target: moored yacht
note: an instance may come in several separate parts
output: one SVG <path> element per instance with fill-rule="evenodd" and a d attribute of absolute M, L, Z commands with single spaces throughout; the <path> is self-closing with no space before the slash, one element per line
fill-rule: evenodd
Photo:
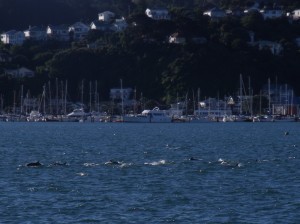
<path fill-rule="evenodd" d="M 41 113 L 39 111 L 33 110 L 32 110 L 27 118 L 27 121 L 30 122 L 34 122 L 43 121 L 43 117 Z"/>
<path fill-rule="evenodd" d="M 157 107 L 156 107 L 151 110 L 144 110 L 141 114 L 131 115 L 127 115 L 123 116 L 123 122 L 140 123 L 171 123 L 172 118 L 169 116 L 167 114 L 165 110 L 161 110 Z"/>
<path fill-rule="evenodd" d="M 83 109 L 84 108 L 79 108 L 81 109 L 75 109 L 70 113 L 66 116 L 70 117 L 79 117 L 86 116 L 86 114 Z"/>
<path fill-rule="evenodd" d="M 66 121 L 77 121 L 81 122 L 85 120 L 88 114 L 84 112 L 84 109 L 82 108 L 78 108 L 80 109 L 74 109 L 71 113 L 67 114 L 67 118 Z"/>

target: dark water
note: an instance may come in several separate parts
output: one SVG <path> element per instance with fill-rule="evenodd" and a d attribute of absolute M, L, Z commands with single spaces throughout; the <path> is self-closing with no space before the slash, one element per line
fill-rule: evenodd
<path fill-rule="evenodd" d="M 186 124 L 124 124 L 102 123 L 2 123 L 0 139 L 0 185 L 1 189 L 0 208 L 0 223 L 300 223 L 300 123 L 220 123 Z M 44 165 L 40 167 L 26 167 L 25 163 L 39 161 Z M 119 161 L 119 164 L 106 164 L 110 160 Z M 289 130 L 289 135 L 284 134 Z"/>

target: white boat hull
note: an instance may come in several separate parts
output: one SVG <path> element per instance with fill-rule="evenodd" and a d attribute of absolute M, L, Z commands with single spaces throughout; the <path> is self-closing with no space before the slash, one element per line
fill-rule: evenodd
<path fill-rule="evenodd" d="M 172 119 L 171 117 L 166 115 L 165 111 L 158 110 L 160 109 L 158 108 L 157 107 L 152 110 L 145 110 L 141 113 L 143 114 L 131 115 L 126 115 L 122 117 L 123 122 L 134 123 L 171 123 Z"/>

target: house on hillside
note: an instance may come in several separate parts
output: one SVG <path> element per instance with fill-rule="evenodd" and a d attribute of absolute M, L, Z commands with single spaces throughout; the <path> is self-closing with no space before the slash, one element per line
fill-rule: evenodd
<path fill-rule="evenodd" d="M 146 15 L 150 18 L 156 20 L 170 20 L 171 18 L 169 12 L 166 8 L 147 8 L 145 12 Z"/>
<path fill-rule="evenodd" d="M 103 21 L 95 20 L 91 22 L 90 27 L 91 30 L 96 30 L 107 31 L 111 30 L 112 25 L 109 23 Z"/>
<path fill-rule="evenodd" d="M 0 62 L 11 62 L 12 60 L 12 56 L 6 52 L 4 52 L 0 51 Z"/>
<path fill-rule="evenodd" d="M 297 10 L 292 11 L 292 13 L 290 13 L 290 17 L 294 20 L 296 20 L 300 19 L 300 9 L 295 9 Z"/>
<path fill-rule="evenodd" d="M 14 78 L 22 78 L 26 77 L 29 78 L 34 77 L 35 74 L 34 71 L 31 70 L 27 68 L 23 67 L 16 69 L 4 69 L 4 73 L 7 75 L 9 75 L 13 77 Z"/>
<path fill-rule="evenodd" d="M 124 17 L 120 18 L 122 19 L 116 19 L 112 24 L 111 29 L 116 32 L 120 32 L 124 30 L 128 27 L 128 25 Z"/>
<path fill-rule="evenodd" d="M 270 50 L 273 55 L 280 55 L 280 54 L 283 50 L 283 46 L 279 43 L 271 41 L 265 40 L 261 40 L 255 41 L 254 35 L 255 36 L 254 32 L 249 32 L 250 40 L 248 43 L 249 46 L 256 47 L 260 50 Z"/>
<path fill-rule="evenodd" d="M 27 39 L 38 40 L 36 41 L 46 40 L 47 36 L 46 27 L 31 26 L 30 25 L 28 29 L 24 31 L 25 37 Z"/>
<path fill-rule="evenodd" d="M 186 42 L 186 38 L 181 34 L 177 32 L 175 33 L 174 33 L 169 36 L 169 40 L 168 41 L 169 43 L 178 44 L 185 44 Z"/>
<path fill-rule="evenodd" d="M 108 22 L 112 22 L 115 16 L 115 13 L 109 11 L 105 11 L 98 14 L 98 19 L 99 21 Z"/>
<path fill-rule="evenodd" d="M 70 40 L 69 27 L 66 25 L 56 25 L 58 26 L 49 25 L 47 28 L 47 35 L 48 39 L 53 39 L 61 41 L 68 41 Z"/>
<path fill-rule="evenodd" d="M 214 20 L 218 20 L 226 17 L 227 16 L 226 11 L 223 10 L 216 7 L 212 9 L 204 12 L 203 15 L 207 15 L 208 16 L 212 19 Z"/>
<path fill-rule="evenodd" d="M 244 12 L 245 14 L 253 12 L 259 12 L 259 4 L 257 1 L 255 4 L 248 8 L 244 10 Z"/>
<path fill-rule="evenodd" d="M 280 54 L 283 50 L 283 48 L 281 44 L 276 42 L 264 40 L 260 40 L 262 41 L 258 41 L 257 44 L 259 48 L 259 50 L 267 49 L 270 50 L 273 55 L 280 55 Z"/>
<path fill-rule="evenodd" d="M 244 14 L 243 10 L 242 10 L 238 7 L 234 7 L 236 8 L 229 9 L 225 11 L 228 16 L 238 17 L 242 17 Z"/>
<path fill-rule="evenodd" d="M 7 44 L 18 45 L 22 45 L 25 40 L 25 34 L 21 31 L 11 30 L 1 34 L 1 39 L 2 43 Z"/>
<path fill-rule="evenodd" d="M 285 15 L 284 11 L 280 8 L 265 8 L 261 10 L 260 11 L 260 12 L 265 20 L 268 19 L 275 19 L 283 17 Z"/>
<path fill-rule="evenodd" d="M 259 50 L 268 50 L 274 55 L 280 55 L 280 54 L 283 50 L 283 48 L 281 44 L 276 42 L 265 40 L 261 40 L 254 42 L 251 44 L 250 45 L 254 47 L 258 47 Z"/>
<path fill-rule="evenodd" d="M 121 89 L 117 88 L 114 88 L 110 89 L 110 98 L 113 100 L 121 100 L 123 96 L 123 100 L 129 100 L 133 91 L 133 89 L 131 88 L 123 88 Z"/>
<path fill-rule="evenodd" d="M 69 29 L 68 30 L 70 34 L 70 37 L 72 37 L 74 41 L 75 40 L 81 40 L 85 38 L 87 36 L 90 29 L 91 28 L 87 25 L 81 22 L 77 22 L 73 24 L 69 27 Z"/>

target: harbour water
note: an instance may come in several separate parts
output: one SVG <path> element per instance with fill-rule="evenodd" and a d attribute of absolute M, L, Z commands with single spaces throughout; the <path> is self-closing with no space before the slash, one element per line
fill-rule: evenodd
<path fill-rule="evenodd" d="M 1 200 L 0 207 L 0 223 L 300 223 L 300 127 L 298 122 L 262 123 L 227 123 L 137 124 L 115 123 L 49 123 L 1 122 L 0 149 L 1 160 L 0 169 Z M 27 167 L 26 163 L 38 161 L 44 165 L 37 167 Z"/>

